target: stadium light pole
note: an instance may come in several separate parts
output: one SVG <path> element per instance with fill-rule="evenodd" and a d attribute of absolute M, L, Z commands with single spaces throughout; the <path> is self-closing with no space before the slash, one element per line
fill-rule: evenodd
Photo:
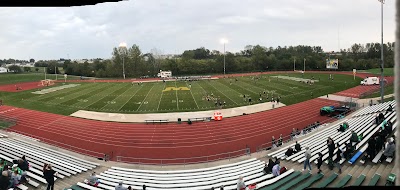
<path fill-rule="evenodd" d="M 385 0 L 378 0 L 381 4 L 381 78 L 380 82 L 381 90 L 381 103 L 383 103 L 384 99 L 384 67 L 384 55 L 383 50 L 384 52 L 383 43 L 383 5 L 385 2 Z"/>
<path fill-rule="evenodd" d="M 226 73 L 226 69 L 225 56 L 226 56 L 225 49 L 225 44 L 228 43 L 228 40 L 224 38 L 219 41 L 224 45 L 224 54 L 223 52 L 224 56 L 224 77 Z"/>
<path fill-rule="evenodd" d="M 121 48 L 126 48 L 127 46 L 128 45 L 124 42 L 122 42 L 119 44 L 120 52 L 120 54 L 123 53 L 122 59 L 123 61 L 123 72 L 122 70 L 123 74 L 122 72 L 123 76 L 124 80 L 125 79 L 125 75 L 124 62 L 124 54 L 126 53 L 121 51 L 123 49 Z"/>

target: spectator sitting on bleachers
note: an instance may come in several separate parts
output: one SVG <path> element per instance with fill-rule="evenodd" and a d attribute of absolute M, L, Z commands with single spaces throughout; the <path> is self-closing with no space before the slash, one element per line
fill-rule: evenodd
<path fill-rule="evenodd" d="M 395 148 L 394 140 L 393 138 L 389 138 L 389 141 L 386 148 L 385 149 L 385 150 L 379 161 L 382 162 L 384 159 L 385 161 L 387 157 L 393 158 L 392 157 L 394 156 Z"/>
<path fill-rule="evenodd" d="M 291 140 L 294 140 L 296 133 L 296 131 L 294 127 L 290 135 Z"/>
<path fill-rule="evenodd" d="M 296 140 L 295 149 L 296 153 L 301 151 L 301 146 Z"/>
<path fill-rule="evenodd" d="M 385 130 L 386 130 L 388 135 L 390 135 L 393 131 L 393 125 L 391 121 L 388 121 L 386 125 Z"/>
<path fill-rule="evenodd" d="M 0 177 L 0 189 L 3 190 L 7 190 L 9 186 L 10 182 L 9 176 L 8 175 L 8 171 L 3 171 L 1 176 Z"/>
<path fill-rule="evenodd" d="M 10 184 L 9 187 L 12 188 L 16 188 L 20 182 L 21 178 L 21 175 L 19 175 L 18 170 L 14 170 L 11 176 Z"/>
<path fill-rule="evenodd" d="M 287 151 L 285 153 L 286 156 L 289 157 L 294 154 L 293 148 L 289 147 Z"/>
<path fill-rule="evenodd" d="M 283 142 L 282 134 L 280 134 L 280 136 L 278 140 L 278 147 L 282 146 Z"/>
<path fill-rule="evenodd" d="M 123 188 L 123 183 L 121 180 L 115 188 L 115 190 L 127 190 L 124 186 Z"/>
<path fill-rule="evenodd" d="M 345 132 L 346 128 L 347 129 L 344 124 L 341 124 L 339 128 L 336 130 L 339 132 Z"/>
<path fill-rule="evenodd" d="M 92 186 L 97 187 L 100 182 L 98 178 L 96 176 L 96 172 L 93 172 L 87 181 L 86 179 L 85 182 L 86 183 Z"/>
<path fill-rule="evenodd" d="M 30 180 L 28 179 L 27 175 L 27 172 L 20 169 L 18 164 L 14 164 L 12 167 L 12 172 L 17 172 L 20 177 L 20 179 L 18 180 L 21 184 L 26 182 Z"/>
<path fill-rule="evenodd" d="M 266 172 L 267 174 L 272 173 L 272 169 L 275 164 L 275 163 L 270 157 L 268 164 L 266 168 Z"/>
<path fill-rule="evenodd" d="M 358 136 L 356 132 L 352 130 L 351 132 L 352 132 L 351 136 L 350 141 L 352 144 L 353 147 L 358 141 Z"/>
<path fill-rule="evenodd" d="M 0 162 L 0 172 L 2 172 L 5 165 L 6 165 L 6 161 L 1 159 Z"/>
<path fill-rule="evenodd" d="M 25 157 L 26 156 L 22 156 L 22 158 L 18 160 L 18 166 L 21 170 L 25 171 L 29 171 L 29 164 Z"/>
<path fill-rule="evenodd" d="M 380 133 L 379 132 L 377 136 L 376 134 L 376 145 L 375 149 L 377 153 L 378 152 L 383 148 L 384 148 L 384 141 Z"/>
<path fill-rule="evenodd" d="M 277 147 L 274 136 L 272 136 L 272 147 L 273 149 Z"/>
<path fill-rule="evenodd" d="M 378 116 L 379 120 L 378 124 L 384 121 L 385 118 L 382 112 L 380 112 Z"/>
<path fill-rule="evenodd" d="M 275 177 L 280 175 L 280 170 L 281 168 L 279 164 L 280 164 L 279 160 L 278 160 L 273 167 L 272 172 L 273 176 L 275 176 Z"/>
<path fill-rule="evenodd" d="M 301 133 L 301 132 L 298 127 L 296 130 L 296 134 L 298 137 Z"/>
<path fill-rule="evenodd" d="M 142 185 L 142 190 L 146 190 L 146 185 Z"/>
<path fill-rule="evenodd" d="M 130 186 L 128 186 L 127 190 L 132 190 L 132 187 Z"/>
<path fill-rule="evenodd" d="M 354 149 L 354 148 L 351 143 L 347 143 L 346 146 L 346 151 L 345 149 L 343 156 L 346 158 L 344 159 L 348 159 L 350 158 L 352 153 L 353 153 Z"/>
<path fill-rule="evenodd" d="M 389 112 L 393 111 L 393 108 L 391 104 L 389 104 L 389 106 L 387 110 L 387 112 Z"/>
<path fill-rule="evenodd" d="M 243 178 L 244 177 L 240 176 L 237 183 L 237 190 L 245 190 L 246 188 L 246 186 L 243 180 Z"/>

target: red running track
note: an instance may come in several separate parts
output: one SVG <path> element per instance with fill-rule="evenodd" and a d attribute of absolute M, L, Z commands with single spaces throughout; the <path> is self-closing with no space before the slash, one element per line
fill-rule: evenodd
<path fill-rule="evenodd" d="M 365 94 L 372 93 L 379 90 L 380 89 L 380 85 L 379 85 L 361 86 L 361 85 L 336 93 L 335 94 L 335 95 L 346 96 L 348 97 L 359 98 L 363 95 Z M 385 77 L 386 81 L 387 79 L 387 84 L 393 84 L 394 80 L 394 77 Z"/>
<path fill-rule="evenodd" d="M 4 85 L 0 85 L 0 91 L 11 92 L 16 92 L 30 90 L 32 89 L 43 88 L 43 86 L 41 86 L 40 87 L 39 82 L 23 82 L 25 83 L 8 84 Z M 17 90 L 17 87 L 21 89 L 19 90 Z"/>
<path fill-rule="evenodd" d="M 253 153 L 258 146 L 271 141 L 272 135 L 277 139 L 281 133 L 284 137 L 290 134 L 293 127 L 301 129 L 308 125 L 317 121 L 322 122 L 330 118 L 319 115 L 319 109 L 323 106 L 338 104 L 334 101 L 319 99 L 314 99 L 308 101 L 259 113 L 237 117 L 227 118 L 222 121 L 200 122 L 189 125 L 185 123 L 181 124 L 132 124 L 97 121 L 71 117 L 7 106 L 0 106 L 0 114 L 18 119 L 17 125 L 13 126 L 9 130 L 37 138 L 42 141 L 96 157 L 100 157 L 105 153 L 113 152 L 113 160 L 116 160 L 116 156 L 121 156 L 141 158 L 166 159 L 171 158 L 186 158 L 213 155 L 243 149 L 248 145 Z M 186 162 L 205 161 L 205 159 L 199 158 L 185 161 Z M 155 163 L 155 161 L 147 160 L 140 160 L 144 163 Z M 183 160 L 163 162 L 170 163 L 184 162 Z M 228 157 L 227 154 L 221 157 Z"/>

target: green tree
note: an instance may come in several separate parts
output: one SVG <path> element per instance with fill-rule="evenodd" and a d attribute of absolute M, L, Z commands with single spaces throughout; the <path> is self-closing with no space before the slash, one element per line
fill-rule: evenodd
<path fill-rule="evenodd" d="M 31 72 L 31 68 L 29 67 L 23 67 L 25 73 L 26 72 Z"/>
<path fill-rule="evenodd" d="M 21 73 L 22 71 L 21 67 L 16 65 L 12 65 L 7 68 L 12 72 L 17 73 Z"/>

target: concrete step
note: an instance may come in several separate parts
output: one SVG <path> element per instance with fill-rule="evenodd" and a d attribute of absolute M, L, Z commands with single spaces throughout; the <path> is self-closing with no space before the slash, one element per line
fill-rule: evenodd
<path fill-rule="evenodd" d="M 75 185 L 79 182 L 83 182 L 86 178 L 87 180 L 92 173 L 93 172 L 97 172 L 95 173 L 99 174 L 109 169 L 109 167 L 101 166 L 99 166 L 94 169 L 95 170 L 91 170 L 84 172 L 83 172 L 77 175 L 74 175 L 70 177 L 65 177 L 65 178 L 61 180 L 57 180 L 55 183 L 54 189 L 61 190 L 65 188 L 70 187 L 73 185 Z"/>

